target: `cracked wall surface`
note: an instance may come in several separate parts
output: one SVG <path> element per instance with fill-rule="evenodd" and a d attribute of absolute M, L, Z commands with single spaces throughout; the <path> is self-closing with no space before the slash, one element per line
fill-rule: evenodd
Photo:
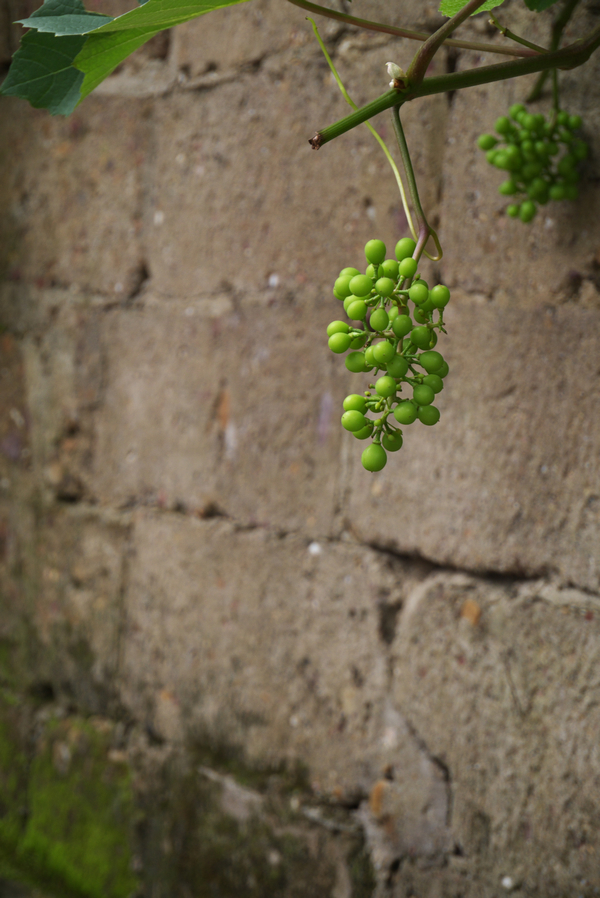
<path fill-rule="evenodd" d="M 255 0 L 181 26 L 137 52 L 66 120 L 2 99 L 0 117 L 0 676 L 2 688 L 22 709 L 28 765 L 34 772 L 50 750 L 57 778 L 70 776 L 63 743 L 91 717 L 98 732 L 111 734 L 99 764 L 127 765 L 139 808 L 132 826 L 132 868 L 143 896 L 237 895 L 350 898 L 482 898 L 600 894 L 600 728 L 599 707 L 600 617 L 600 293 L 598 58 L 561 77 L 565 107 L 583 114 L 590 150 L 577 203 L 548 206 L 527 229 L 503 215 L 494 175 L 474 142 L 511 103 L 522 99 L 534 77 L 423 99 L 404 110 L 407 136 L 426 209 L 444 244 L 444 258 L 423 270 L 452 287 L 444 351 L 450 365 L 438 426 L 407 433 L 403 449 L 378 476 L 363 471 L 354 438 L 338 426 L 342 398 L 357 385 L 324 344 L 325 326 L 338 315 L 330 284 L 342 265 L 360 265 L 365 241 L 376 235 L 392 246 L 407 226 L 385 158 L 361 128 L 314 153 L 306 142 L 313 132 L 347 113 L 301 10 L 272 0 Z M 410 42 L 325 21 L 321 31 L 355 102 L 363 103 L 386 89 L 385 61 L 407 62 Z M 430 30 L 440 24 L 435 3 L 411 1 L 384 13 L 379 0 L 353 0 L 352 14 Z M 436 58 L 433 74 L 491 63 L 491 54 L 454 51 Z M 547 40 L 542 23 L 512 0 L 505 10 L 536 42 Z M 570 27 L 571 39 L 583 34 L 598 12 L 584 1 Z M 477 19 L 465 28 L 466 37 L 497 40 Z M 93 7 L 116 16 L 127 4 L 113 0 Z M 374 121 L 384 138 L 393 136 L 385 114 Z"/>

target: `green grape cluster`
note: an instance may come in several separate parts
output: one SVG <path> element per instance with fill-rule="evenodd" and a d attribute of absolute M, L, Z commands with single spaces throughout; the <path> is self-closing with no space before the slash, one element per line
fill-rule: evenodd
<path fill-rule="evenodd" d="M 343 320 L 332 321 L 327 328 L 328 346 L 335 353 L 348 353 L 345 360 L 346 368 L 353 373 L 372 373 L 373 382 L 363 394 L 354 393 L 344 398 L 341 425 L 359 440 L 373 440 L 362 454 L 362 465 L 370 472 L 380 471 L 387 463 L 387 453 L 399 450 L 404 442 L 400 425 L 406 426 L 418 420 L 429 426 L 436 424 L 441 414 L 432 403 L 443 388 L 443 380 L 450 369 L 436 348 L 438 332 L 444 332 L 443 312 L 450 299 L 450 290 L 440 283 L 431 289 L 419 275 L 413 238 L 403 238 L 395 245 L 395 259 L 386 259 L 386 245 L 380 240 L 370 240 L 364 248 L 368 265 L 364 273 L 355 268 L 343 268 L 335 282 L 332 294 L 342 303 L 350 324 Z"/>
<path fill-rule="evenodd" d="M 530 222 L 536 214 L 538 205 L 544 205 L 550 200 L 577 199 L 579 175 L 578 164 L 588 156 L 588 144 L 573 135 L 581 126 L 582 122 L 580 115 L 570 115 L 564 111 L 554 112 L 549 122 L 542 114 L 530 114 L 522 104 L 515 104 L 508 109 L 510 117 L 502 116 L 496 120 L 495 129 L 501 138 L 488 134 L 482 134 L 478 139 L 478 146 L 485 151 L 487 160 L 496 167 L 508 173 L 509 177 L 499 187 L 499 194 L 516 198 L 506 209 L 507 214 L 524 222 Z"/>

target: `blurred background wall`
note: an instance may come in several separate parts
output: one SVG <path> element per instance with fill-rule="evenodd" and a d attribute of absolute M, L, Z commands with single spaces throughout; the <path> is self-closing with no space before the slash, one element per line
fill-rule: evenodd
<path fill-rule="evenodd" d="M 442 349 L 450 365 L 437 428 L 408 428 L 403 448 L 377 476 L 362 470 L 359 444 L 339 426 L 342 399 L 359 381 L 326 347 L 325 326 L 340 314 L 330 287 L 342 266 L 362 266 L 365 240 L 377 236 L 391 248 L 408 231 L 393 178 L 381 151 L 363 127 L 314 152 L 307 138 L 347 112 L 302 11 L 280 0 L 253 0 L 160 35 L 127 62 L 66 120 L 9 99 L 0 101 L 0 675 L 0 870 L 7 896 L 35 886 L 45 895 L 305 898 L 600 895 L 600 407 L 599 54 L 583 70 L 561 73 L 563 107 L 584 117 L 584 137 L 591 145 L 578 202 L 548 205 L 528 227 L 505 217 L 497 177 L 474 142 L 514 102 L 523 101 L 534 77 L 421 100 L 406 106 L 404 120 L 425 208 L 444 245 L 444 260 L 425 271 L 453 290 Z M 321 29 L 354 101 L 361 105 L 386 89 L 388 59 L 406 67 L 414 45 L 323 20 Z M 434 2 L 354 0 L 352 14 L 432 31 L 440 21 Z M 509 0 L 501 17 L 537 43 L 548 40 L 546 21 Z M 435 58 L 437 73 L 496 61 L 479 53 L 448 51 Z M 598 6 L 583 2 L 567 35 L 572 40 L 597 22 Z M 17 46 L 9 22 L 24 11 L 4 6 L 3 63 Z M 493 41 L 483 15 L 463 29 L 465 36 Z M 122 0 L 106 0 L 101 10 L 116 16 L 128 7 Z M 393 143 L 387 115 L 374 124 Z"/>

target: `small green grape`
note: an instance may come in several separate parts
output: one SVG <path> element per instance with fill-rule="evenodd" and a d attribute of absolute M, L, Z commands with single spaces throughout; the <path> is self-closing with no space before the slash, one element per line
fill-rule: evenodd
<path fill-rule="evenodd" d="M 382 446 L 376 443 L 374 443 L 362 452 L 361 460 L 364 468 L 371 472 L 377 472 L 381 470 L 385 467 L 387 460 L 386 453 Z"/>
<path fill-rule="evenodd" d="M 563 126 L 567 126 L 569 121 L 569 117 L 568 113 L 562 111 L 557 114 L 557 120 L 558 124 Z"/>
<path fill-rule="evenodd" d="M 365 358 L 367 365 L 371 368 L 378 366 L 377 360 L 375 359 L 374 352 L 374 346 L 369 346 L 365 351 Z"/>
<path fill-rule="evenodd" d="M 333 293 L 333 295 L 337 300 L 341 301 L 345 298 L 344 297 L 338 294 L 334 288 Z"/>
<path fill-rule="evenodd" d="M 344 412 L 341 419 L 342 426 L 347 430 L 351 432 L 356 432 L 367 426 L 367 420 L 363 414 L 357 410 L 349 410 Z"/>
<path fill-rule="evenodd" d="M 559 161 L 557 166 L 557 170 L 561 175 L 565 175 L 573 169 L 576 165 L 577 161 L 574 155 L 568 153 Z"/>
<path fill-rule="evenodd" d="M 348 333 L 350 328 L 348 324 L 342 321 L 335 320 L 331 322 L 327 327 L 327 336 L 329 337 L 336 333 Z"/>
<path fill-rule="evenodd" d="M 512 118 L 518 121 L 518 116 L 522 113 L 526 112 L 526 107 L 522 104 L 513 104 L 509 109 L 509 113 Z"/>
<path fill-rule="evenodd" d="M 366 410 L 367 406 L 365 397 L 359 394 L 349 394 L 343 401 L 343 407 L 345 411 L 349 411 L 353 410 L 358 411 L 364 414 Z"/>
<path fill-rule="evenodd" d="M 392 295 L 395 286 L 394 281 L 390 278 L 386 277 L 382 277 L 377 280 L 375 286 L 376 289 L 379 294 L 384 297 L 388 297 Z"/>
<path fill-rule="evenodd" d="M 350 319 L 360 321 L 365 320 L 367 312 L 367 307 L 364 301 L 360 299 L 358 299 L 348 305 L 346 311 Z"/>
<path fill-rule="evenodd" d="M 391 278 L 393 281 L 397 281 L 398 275 L 399 264 L 396 260 L 390 259 L 383 261 L 381 268 L 383 272 L 383 276 L 387 278 Z"/>
<path fill-rule="evenodd" d="M 439 369 L 437 369 L 435 373 L 442 379 L 446 377 L 449 372 L 449 368 L 448 364 L 444 361 L 442 365 Z"/>
<path fill-rule="evenodd" d="M 443 309 L 448 303 L 450 299 L 450 291 L 444 284 L 438 284 L 432 288 L 429 295 L 434 307 L 438 309 Z"/>
<path fill-rule="evenodd" d="M 396 337 L 401 338 L 405 337 L 411 330 L 413 326 L 411 318 L 408 315 L 404 314 L 402 315 L 397 315 L 392 322 L 392 329 Z"/>
<path fill-rule="evenodd" d="M 426 302 L 429 297 L 429 291 L 426 285 L 420 282 L 415 282 L 409 289 L 409 297 L 416 305 L 420 305 Z"/>
<path fill-rule="evenodd" d="M 502 195 L 507 196 L 514 195 L 518 190 L 517 186 L 514 180 L 510 179 L 503 182 L 498 188 L 498 192 Z"/>
<path fill-rule="evenodd" d="M 376 266 L 369 264 L 366 269 L 365 274 L 368 277 L 372 279 L 381 277 L 383 274 L 382 265 Z"/>
<path fill-rule="evenodd" d="M 347 276 L 351 278 L 362 273 L 356 268 L 348 267 L 341 270 L 339 277 L 343 277 Z"/>
<path fill-rule="evenodd" d="M 446 364 L 441 354 L 433 349 L 433 351 L 429 350 L 420 354 L 418 358 L 419 363 L 422 365 L 429 374 L 435 373 L 439 376 L 439 369 Z"/>
<path fill-rule="evenodd" d="M 336 279 L 334 286 L 334 290 L 337 294 L 337 295 L 342 297 L 342 299 L 353 293 L 349 286 L 350 282 L 352 278 L 348 276 L 341 276 Z"/>
<path fill-rule="evenodd" d="M 402 447 L 403 441 L 402 435 L 399 431 L 395 431 L 392 433 L 385 433 L 382 439 L 382 443 L 386 450 L 393 452 L 398 451 Z"/>
<path fill-rule="evenodd" d="M 384 309 L 380 308 L 373 312 L 370 317 L 370 325 L 373 330 L 381 332 L 387 328 L 389 324 L 389 317 L 387 313 Z"/>
<path fill-rule="evenodd" d="M 418 265 L 416 260 L 410 257 L 407 257 L 402 260 L 399 265 L 399 276 L 403 278 L 413 278 L 417 271 Z"/>
<path fill-rule="evenodd" d="M 393 359 L 386 364 L 387 371 L 390 376 L 396 378 L 401 378 L 405 376 L 409 367 L 408 361 L 402 355 L 395 355 Z"/>
<path fill-rule="evenodd" d="M 412 329 L 410 336 L 412 343 L 416 346 L 422 349 L 428 348 L 430 344 L 431 335 L 429 327 L 419 326 Z"/>
<path fill-rule="evenodd" d="M 426 384 L 418 384 L 413 389 L 413 400 L 419 405 L 429 405 L 433 400 L 435 396 L 434 390 Z"/>
<path fill-rule="evenodd" d="M 415 321 L 419 324 L 425 324 L 429 321 L 429 317 L 428 313 L 421 308 L 416 308 L 413 314 Z"/>
<path fill-rule="evenodd" d="M 418 412 L 417 413 L 417 408 L 411 401 L 407 400 L 400 403 L 395 409 L 393 413 L 397 422 L 403 425 L 408 425 L 412 423 L 416 420 Z"/>
<path fill-rule="evenodd" d="M 403 261 L 403 260 L 412 256 L 416 248 L 416 242 L 411 238 L 406 237 L 400 239 L 397 243 L 395 249 L 395 256 L 399 263 Z"/>
<path fill-rule="evenodd" d="M 440 418 L 440 412 L 436 407 L 429 405 L 420 406 L 417 413 L 420 421 L 425 425 L 432 426 L 438 422 Z"/>
<path fill-rule="evenodd" d="M 506 207 L 506 212 L 509 217 L 516 218 L 519 216 L 519 212 L 520 206 L 515 204 L 511 204 Z"/>
<path fill-rule="evenodd" d="M 386 251 L 386 245 L 380 240 L 374 239 L 367 242 L 365 246 L 365 255 L 368 262 L 375 265 L 379 265 L 385 259 Z"/>
<path fill-rule="evenodd" d="M 427 374 L 423 379 L 423 383 L 427 384 L 434 391 L 435 395 L 443 390 L 443 382 L 442 378 L 438 375 L 434 374 Z"/>
<path fill-rule="evenodd" d="M 373 350 L 373 355 L 377 363 L 387 364 L 393 358 L 395 351 L 393 344 L 388 341 L 383 341 L 374 345 Z"/>
<path fill-rule="evenodd" d="M 348 334 L 340 333 L 336 333 L 329 337 L 328 344 L 330 349 L 335 353 L 341 353 L 346 352 L 349 347 L 351 342 L 351 338 Z"/>
<path fill-rule="evenodd" d="M 395 395 L 397 388 L 397 384 L 393 377 L 388 375 L 384 375 L 377 380 L 375 384 L 376 393 L 385 398 Z"/>
<path fill-rule="evenodd" d="M 370 295 L 372 288 L 372 279 L 364 275 L 356 275 L 350 280 L 349 285 L 350 291 L 355 295 L 361 298 Z"/>
<path fill-rule="evenodd" d="M 372 421 L 368 421 L 367 425 L 359 431 L 352 432 L 354 437 L 360 440 L 364 440 L 369 438 L 373 434 L 374 425 Z"/>
<path fill-rule="evenodd" d="M 577 161 L 582 161 L 586 159 L 588 155 L 589 149 L 588 144 L 581 140 L 573 141 L 573 144 L 571 148 L 571 152 L 575 155 Z"/>
<path fill-rule="evenodd" d="M 360 373 L 366 371 L 367 365 L 364 352 L 355 351 L 352 352 L 346 357 L 345 362 L 346 368 L 353 373 Z"/>
<path fill-rule="evenodd" d="M 535 204 L 530 200 L 525 200 L 521 205 L 519 212 L 519 216 L 522 222 L 526 223 L 532 220 L 536 213 L 536 208 Z"/>
<path fill-rule="evenodd" d="M 570 130 L 575 130 L 581 127 L 582 123 L 582 118 L 578 115 L 570 115 L 568 119 L 568 123 L 567 124 Z"/>
<path fill-rule="evenodd" d="M 388 314 L 390 322 L 392 322 L 400 315 L 399 310 L 397 306 L 393 306 L 389 309 Z"/>
<path fill-rule="evenodd" d="M 494 148 L 498 142 L 496 138 L 491 135 L 487 134 L 481 134 L 477 141 L 479 148 L 483 150 L 488 151 Z"/>
<path fill-rule="evenodd" d="M 368 338 L 368 334 L 366 332 L 354 336 L 350 345 L 350 349 L 355 350 L 361 349 L 365 344 Z"/>
<path fill-rule="evenodd" d="M 512 126 L 508 118 L 503 116 L 497 119 L 495 123 L 495 128 L 496 132 L 502 135 L 507 133 L 512 130 Z"/>
<path fill-rule="evenodd" d="M 532 199 L 538 199 L 546 194 L 548 189 L 547 185 L 543 178 L 534 178 L 530 183 L 527 190 L 528 196 Z"/>
<path fill-rule="evenodd" d="M 344 298 L 343 303 L 344 311 L 347 313 L 349 306 L 354 302 L 359 300 L 360 298 L 352 294 Z"/>
<path fill-rule="evenodd" d="M 543 166 L 538 161 L 527 163 L 522 169 L 522 176 L 525 181 L 528 181 L 538 176 L 543 170 Z"/>
<path fill-rule="evenodd" d="M 436 345 L 438 341 L 438 337 L 436 331 L 431 329 L 430 334 L 430 339 L 429 344 L 427 348 L 429 349 L 433 349 Z"/>
<path fill-rule="evenodd" d="M 558 201 L 562 200 L 566 198 L 566 192 L 564 184 L 555 184 L 550 187 L 549 192 L 550 199 Z"/>

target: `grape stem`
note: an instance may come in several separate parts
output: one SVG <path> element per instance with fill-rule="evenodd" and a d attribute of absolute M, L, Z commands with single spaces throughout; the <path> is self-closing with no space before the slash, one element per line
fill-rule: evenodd
<path fill-rule="evenodd" d="M 505 26 L 502 26 L 494 14 L 490 12 L 490 23 L 495 26 L 502 35 L 516 42 L 537 52 L 547 52 L 547 48 L 542 47 L 526 40 L 526 39 L 520 37 Z"/>
<path fill-rule="evenodd" d="M 316 5 L 308 0 L 287 0 L 292 4 L 313 13 L 365 29 L 419 41 L 425 42 L 431 37 L 427 33 L 400 28 L 355 17 Z M 498 46 L 492 43 L 445 39 L 444 44 L 449 47 L 494 53 L 496 54 L 522 57 L 532 55 L 530 51 L 509 46 Z"/>
<path fill-rule="evenodd" d="M 550 51 L 554 51 L 558 49 L 562 35 L 576 8 L 581 0 L 566 0 L 565 4 L 553 24 L 550 45 Z M 537 100 L 541 97 L 549 72 L 550 71 L 546 70 L 541 72 L 533 88 L 527 98 L 525 102 L 533 102 Z"/>
<path fill-rule="evenodd" d="M 387 146 L 381 137 L 373 127 L 366 121 L 366 126 L 377 141 L 382 149 L 393 171 L 398 186 L 405 215 L 411 232 L 416 242 L 418 238 L 417 233 L 412 218 L 410 208 L 407 201 L 404 185 L 397 166 L 389 151 Z M 349 95 L 328 53 L 315 22 L 310 17 L 306 17 L 311 23 L 317 40 L 329 66 L 337 84 L 346 102 L 356 111 L 358 108 Z M 439 261 L 441 255 L 433 257 L 426 252 L 425 254 L 431 261 Z"/>
<path fill-rule="evenodd" d="M 415 55 L 407 71 L 407 79 L 410 86 L 417 86 L 422 82 L 426 72 L 433 58 L 443 43 L 459 26 L 482 6 L 485 0 L 469 0 L 462 9 L 435 32 L 427 40 Z"/>
<path fill-rule="evenodd" d="M 552 51 L 526 59 L 500 63 L 424 79 L 418 86 L 410 85 L 404 89 L 396 88 L 387 91 L 349 116 L 318 132 L 308 141 L 314 149 L 319 149 L 322 145 L 356 127 L 379 113 L 405 102 L 426 96 L 504 80 L 511 78 L 555 68 L 571 69 L 583 65 L 600 45 L 600 25 L 590 33 L 587 38 L 578 40 L 560 50 Z"/>
<path fill-rule="evenodd" d="M 430 237 L 434 240 L 438 254 L 432 259 L 437 262 L 442 258 L 443 252 L 436 233 L 427 222 L 420 200 L 415 176 L 399 113 L 400 105 L 392 107 L 392 117 L 394 129 L 406 175 L 410 194 L 418 225 L 418 234 L 415 251 L 413 257 L 418 261 L 423 252 Z"/>

